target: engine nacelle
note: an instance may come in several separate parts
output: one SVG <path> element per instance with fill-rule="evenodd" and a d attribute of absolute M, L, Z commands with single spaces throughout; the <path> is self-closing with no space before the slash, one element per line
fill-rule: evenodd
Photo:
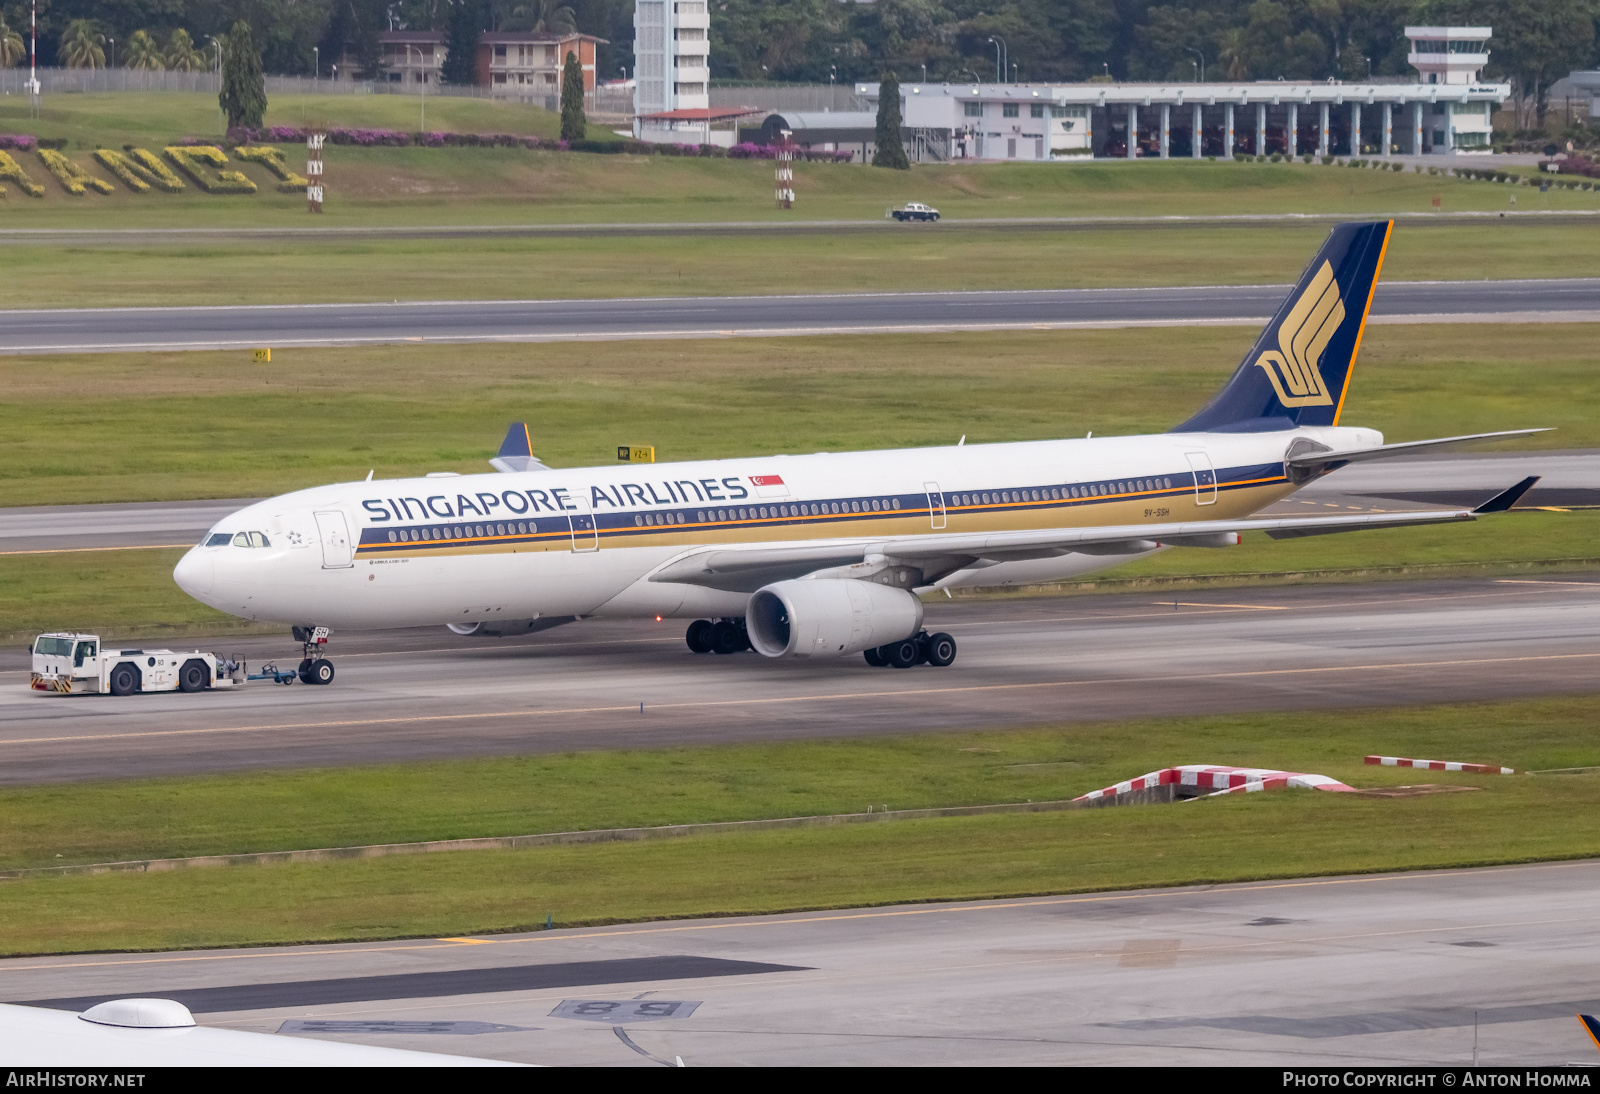
<path fill-rule="evenodd" d="M 923 603 L 909 591 L 852 579 L 801 579 L 773 583 L 751 594 L 745 620 L 751 646 L 766 657 L 834 657 L 906 639 L 922 629 Z"/>

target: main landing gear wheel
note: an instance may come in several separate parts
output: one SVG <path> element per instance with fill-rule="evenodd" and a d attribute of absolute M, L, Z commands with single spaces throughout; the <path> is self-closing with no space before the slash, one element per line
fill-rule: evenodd
<path fill-rule="evenodd" d="M 725 619 L 719 621 L 712 626 L 711 637 L 712 650 L 718 654 L 735 654 L 751 648 L 746 630 L 742 620 Z"/>
<path fill-rule="evenodd" d="M 691 652 L 698 654 L 710 653 L 713 648 L 713 636 L 714 626 L 709 620 L 694 620 L 688 627 L 686 633 L 686 643 Z"/>
<path fill-rule="evenodd" d="M 887 666 L 899 669 L 908 669 L 916 665 L 920 659 L 920 646 L 916 638 L 909 638 L 898 642 L 887 644 L 879 648 L 879 652 Z"/>
<path fill-rule="evenodd" d="M 924 638 L 923 643 L 927 663 L 937 667 L 947 667 L 956 659 L 957 646 L 953 637 L 942 631 Z"/>
<path fill-rule="evenodd" d="M 905 669 L 925 663 L 938 667 L 946 667 L 954 662 L 957 652 L 956 640 L 947 633 L 940 632 L 930 635 L 924 632 L 901 641 L 862 651 L 867 663 L 874 667 L 891 667 Z"/>

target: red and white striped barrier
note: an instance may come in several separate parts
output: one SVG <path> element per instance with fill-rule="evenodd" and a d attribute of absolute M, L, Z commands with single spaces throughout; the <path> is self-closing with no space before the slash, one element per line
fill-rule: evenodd
<path fill-rule="evenodd" d="M 1350 791 L 1355 789 L 1324 775 L 1276 770 L 1208 765 L 1186 765 L 1163 769 L 1080 796 L 1076 801 L 1093 801 L 1110 797 L 1117 797 L 1137 791 L 1171 784 L 1211 791 L 1207 796 L 1238 792 L 1249 792 L 1285 788 L 1310 788 L 1335 792 Z"/>
<path fill-rule="evenodd" d="M 1513 768 L 1481 764 L 1413 759 L 1409 758 L 1369 755 L 1364 758 L 1365 764 L 1434 770 L 1510 775 L 1515 773 Z"/>

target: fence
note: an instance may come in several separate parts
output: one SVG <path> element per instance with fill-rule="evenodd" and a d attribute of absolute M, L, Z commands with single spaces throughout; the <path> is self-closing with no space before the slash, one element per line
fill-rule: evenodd
<path fill-rule="evenodd" d="M 203 92 L 215 94 L 220 90 L 216 72 L 155 71 L 123 68 L 101 69 L 41 68 L 37 70 L 42 94 L 140 92 Z M 320 79 L 300 76 L 266 76 L 265 81 L 267 95 L 316 94 L 389 94 L 417 96 L 417 85 L 394 82 Z M 529 103 L 553 111 L 559 110 L 559 96 L 541 93 L 520 95 L 491 87 L 428 85 L 427 96 L 509 99 Z M 585 94 L 585 109 L 590 114 L 631 116 L 633 107 L 632 90 L 623 88 L 599 88 Z M 0 70 L 0 95 L 25 95 L 29 71 L 24 65 Z"/>

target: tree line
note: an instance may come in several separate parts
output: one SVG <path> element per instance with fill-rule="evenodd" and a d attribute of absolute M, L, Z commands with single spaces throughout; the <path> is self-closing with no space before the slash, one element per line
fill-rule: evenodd
<path fill-rule="evenodd" d="M 1513 80 L 1520 95 L 1539 101 L 1551 82 L 1575 68 L 1600 67 L 1600 0 L 1094 0 L 710 0 L 712 79 L 755 82 L 872 81 L 891 69 L 903 79 L 1077 81 L 1090 79 L 1181 80 L 1361 79 L 1408 75 L 1406 24 L 1493 25 L 1488 77 Z M 484 30 L 579 31 L 609 40 L 596 57 L 601 78 L 632 74 L 633 0 L 38 0 L 41 62 L 92 67 L 110 64 L 178 68 L 216 63 L 205 52 L 239 20 L 252 26 L 266 72 L 307 75 L 347 57 L 367 76 L 382 63 L 377 34 L 384 29 L 438 29 L 463 42 Z M 28 0 L 0 0 L 0 65 L 24 62 Z"/>

